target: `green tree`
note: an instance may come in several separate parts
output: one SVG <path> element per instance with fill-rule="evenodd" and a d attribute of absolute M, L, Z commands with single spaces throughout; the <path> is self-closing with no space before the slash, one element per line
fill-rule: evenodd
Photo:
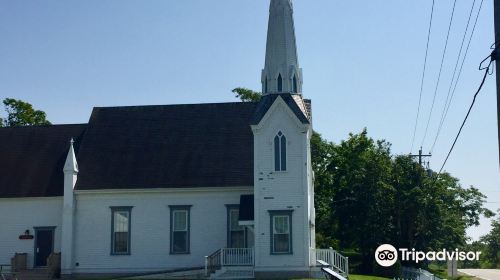
<path fill-rule="evenodd" d="M 3 103 L 7 114 L 7 119 L 0 119 L 0 126 L 12 126 L 10 127 L 19 126 L 42 125 L 48 125 L 52 124 L 46 119 L 46 113 L 39 110 L 35 110 L 31 104 L 23 101 L 10 98 L 3 99 Z"/>
<path fill-rule="evenodd" d="M 479 259 L 480 260 L 469 260 L 459 261 L 458 266 L 460 268 L 485 268 L 487 267 L 483 265 L 484 261 L 484 255 L 481 255 Z M 480 252 L 484 253 L 487 249 L 485 244 L 483 242 L 479 241 L 475 241 L 471 243 L 469 243 L 462 248 L 461 247 L 461 251 L 470 252 Z"/>
<path fill-rule="evenodd" d="M 314 184 L 315 192 L 316 224 L 316 243 L 318 248 L 338 247 L 339 242 L 331 233 L 335 231 L 335 224 L 331 221 L 332 213 L 332 208 L 331 208 L 333 196 L 332 180 L 333 180 L 332 174 L 329 170 L 333 159 L 334 149 L 334 144 L 322 138 L 320 134 L 314 131 L 311 140 L 311 156 L 312 166 L 315 176 Z"/>
<path fill-rule="evenodd" d="M 362 259 L 360 270 L 366 272 L 371 272 L 374 252 L 378 245 L 391 242 L 395 228 L 393 221 L 395 190 L 390 184 L 391 167 L 390 144 L 384 141 L 375 141 L 368 137 L 366 129 L 359 134 L 351 134 L 348 140 L 343 141 L 334 147 L 333 159 L 328 169 L 332 176 L 332 186 L 326 186 L 332 189 L 332 202 L 330 206 L 332 208 L 330 222 L 334 223 L 336 230 L 333 234 L 336 239 L 340 240 L 340 248 L 349 249 L 355 248 L 361 253 Z"/>
<path fill-rule="evenodd" d="M 318 222 L 317 228 L 323 239 L 339 240 L 340 249 L 358 251 L 361 255 L 360 272 L 369 273 L 382 271 L 374 262 L 373 252 L 380 244 L 389 243 L 401 248 L 412 248 L 425 251 L 446 249 L 453 250 L 467 244 L 466 228 L 478 224 L 480 215 L 488 216 L 492 212 L 483 207 L 485 196 L 473 187 L 463 188 L 457 179 L 446 173 L 440 174 L 439 179 L 436 174 L 431 174 L 408 156 L 392 156 L 389 143 L 382 140 L 377 141 L 368 137 L 366 129 L 358 134 L 350 134 L 349 138 L 337 145 L 333 145 L 331 152 L 331 160 L 321 186 L 317 186 L 317 212 L 331 214 L 327 219 L 319 215 L 317 219 L 326 219 Z M 322 226 L 323 221 L 332 225 L 328 228 Z M 410 262 L 405 265 L 416 265 Z"/>
<path fill-rule="evenodd" d="M 490 268 L 500 268 L 500 210 L 499 208 L 497 218 L 492 223 L 492 228 L 490 232 L 486 235 L 481 238 L 481 242 L 485 244 L 485 247 L 483 253 L 483 257 L 486 262 L 486 266 Z"/>
<path fill-rule="evenodd" d="M 258 92 L 245 88 L 238 87 L 238 88 L 233 89 L 232 92 L 236 94 L 236 98 L 237 98 L 244 102 L 255 102 L 259 101 L 262 96 L 262 93 Z"/>

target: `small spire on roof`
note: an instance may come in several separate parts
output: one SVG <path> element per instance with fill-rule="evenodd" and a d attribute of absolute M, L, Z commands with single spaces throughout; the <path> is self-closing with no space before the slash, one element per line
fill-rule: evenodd
<path fill-rule="evenodd" d="M 73 138 L 71 138 L 70 141 L 70 145 L 63 170 L 65 173 L 68 172 L 78 173 L 78 166 L 73 146 L 74 142 L 75 142 Z"/>

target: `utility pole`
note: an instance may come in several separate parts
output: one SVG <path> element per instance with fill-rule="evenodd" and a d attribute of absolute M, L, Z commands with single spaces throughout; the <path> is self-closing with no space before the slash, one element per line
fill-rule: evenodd
<path fill-rule="evenodd" d="M 495 49 L 492 54 L 492 60 L 494 60 L 498 57 L 497 52 L 500 48 L 500 0 L 494 0 L 494 16 L 495 38 Z M 497 127 L 499 150 L 499 163 L 500 161 L 500 72 L 499 65 L 496 65 L 496 76 L 497 98 Z"/>
<path fill-rule="evenodd" d="M 423 161 L 423 158 L 425 157 L 429 157 L 433 156 L 429 153 L 430 154 L 423 154 L 422 149 L 422 147 L 421 147 L 418 154 L 416 155 L 414 155 L 410 154 L 411 157 L 418 157 L 419 159 L 419 165 L 422 165 Z M 494 0 L 496 1 L 498 1 L 496 0 Z M 500 0 L 498 0 L 499 2 Z"/>
<path fill-rule="evenodd" d="M 419 152 L 417 155 L 411 154 L 410 153 L 410 157 L 418 157 L 419 161 L 419 166 L 423 167 L 422 166 L 423 162 L 423 158 L 425 157 L 429 157 L 433 156 L 429 153 L 430 154 L 423 154 L 422 149 L 422 147 L 420 147 Z M 419 185 L 421 188 L 423 183 L 422 179 L 421 174 L 422 173 L 418 172 L 418 177 Z"/>

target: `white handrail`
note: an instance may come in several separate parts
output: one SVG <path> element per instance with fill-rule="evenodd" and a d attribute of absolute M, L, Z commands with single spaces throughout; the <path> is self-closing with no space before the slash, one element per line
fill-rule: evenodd
<path fill-rule="evenodd" d="M 345 257 L 336 251 L 331 248 L 329 249 L 312 249 L 314 253 L 311 255 L 315 258 L 312 263 L 315 264 L 316 260 L 320 260 L 324 261 L 329 264 L 330 264 L 333 269 L 338 271 L 343 274 L 348 275 L 349 267 L 349 262 L 348 257 Z"/>

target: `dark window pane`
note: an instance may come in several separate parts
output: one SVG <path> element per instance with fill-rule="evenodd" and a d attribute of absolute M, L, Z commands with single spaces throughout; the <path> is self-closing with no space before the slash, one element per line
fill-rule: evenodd
<path fill-rule="evenodd" d="M 274 234 L 274 252 L 277 253 L 288 253 L 290 250 L 289 245 L 289 234 Z"/>
<path fill-rule="evenodd" d="M 276 171 L 280 171 L 281 170 L 280 159 L 280 140 L 278 136 L 275 136 L 274 143 L 275 162 L 275 169 Z"/>
<path fill-rule="evenodd" d="M 278 92 L 282 92 L 283 85 L 283 81 L 281 75 L 281 73 L 278 77 L 278 82 L 277 80 L 278 84 Z"/>
<path fill-rule="evenodd" d="M 265 88 L 264 93 L 267 93 L 268 91 L 268 81 L 266 76 L 265 79 Z"/>
<path fill-rule="evenodd" d="M 181 231 L 183 232 L 173 232 L 173 239 L 174 237 L 173 244 L 173 252 L 178 253 L 183 253 L 188 251 L 187 248 L 187 232 L 185 231 Z"/>
<path fill-rule="evenodd" d="M 293 90 L 296 94 L 298 91 L 298 87 L 296 75 L 294 75 L 293 82 Z"/>
<path fill-rule="evenodd" d="M 127 253 L 128 251 L 128 233 L 126 232 L 115 232 L 114 235 L 114 253 Z"/>
<path fill-rule="evenodd" d="M 281 138 L 281 171 L 286 171 L 286 137 L 283 135 Z"/>

